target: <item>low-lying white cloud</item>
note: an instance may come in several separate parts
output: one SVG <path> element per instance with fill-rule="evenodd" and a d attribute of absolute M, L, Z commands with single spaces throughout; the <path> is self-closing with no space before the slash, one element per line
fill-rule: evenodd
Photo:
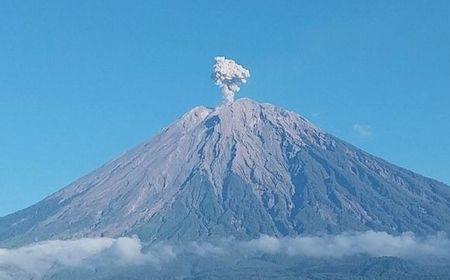
<path fill-rule="evenodd" d="M 129 238 L 125 237 L 116 239 L 110 238 L 86 238 L 75 240 L 59 240 L 42 242 L 33 244 L 15 249 L 0 249 L 0 280 L 19 279 L 39 279 L 52 270 L 56 270 L 60 268 L 70 268 L 84 266 L 93 266 L 112 265 L 117 266 L 136 265 L 148 263 L 158 265 L 175 257 L 175 253 L 172 247 L 160 245 L 155 246 L 143 254 L 141 242 L 136 238 Z"/>
<path fill-rule="evenodd" d="M 175 245 L 161 244 L 155 244 L 145 247 L 138 238 L 87 238 L 75 240 L 61 240 L 41 242 L 14 249 L 0 249 L 0 280 L 40 279 L 53 272 L 66 268 L 112 268 L 141 265 L 151 265 L 158 268 L 185 254 L 193 255 L 202 258 L 219 258 L 223 256 L 232 256 L 238 258 L 252 257 L 264 254 L 280 255 L 295 257 L 322 258 L 341 258 L 357 255 L 364 255 L 374 257 L 391 256 L 409 259 L 450 258 L 450 241 L 444 233 L 426 237 L 418 237 L 411 233 L 406 233 L 399 235 L 391 235 L 384 232 L 368 231 L 333 235 L 285 237 L 279 238 L 264 235 L 257 239 L 246 241 L 241 241 L 231 238 L 219 240 L 212 242 L 189 242 Z"/>
<path fill-rule="evenodd" d="M 367 255 L 372 257 L 389 256 L 411 259 L 434 257 L 446 258 L 450 257 L 450 241 L 444 234 L 440 234 L 424 238 L 420 238 L 411 233 L 406 233 L 396 236 L 381 232 L 367 231 L 367 232 L 347 234 L 315 236 L 293 237 L 278 238 L 267 236 L 263 236 L 258 239 L 242 243 L 242 246 L 251 252 L 260 252 L 272 254 L 284 254 L 292 256 L 300 256 L 320 258 L 328 257 L 339 258 L 361 254 Z"/>

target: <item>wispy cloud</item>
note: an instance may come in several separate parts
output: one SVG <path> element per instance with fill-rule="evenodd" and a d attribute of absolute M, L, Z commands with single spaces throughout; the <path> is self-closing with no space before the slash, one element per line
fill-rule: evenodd
<path fill-rule="evenodd" d="M 366 124 L 354 124 L 353 126 L 353 130 L 360 136 L 364 138 L 369 138 L 373 135 L 373 131 L 371 126 Z"/>

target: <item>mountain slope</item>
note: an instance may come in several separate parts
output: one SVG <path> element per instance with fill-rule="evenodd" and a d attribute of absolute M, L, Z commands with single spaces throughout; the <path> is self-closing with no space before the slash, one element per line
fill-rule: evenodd
<path fill-rule="evenodd" d="M 0 243 L 12 245 L 47 239 L 93 236 L 117 236 L 137 234 L 145 240 L 191 240 L 232 235 L 241 238 L 252 238 L 262 233 L 279 236 L 321 232 L 336 233 L 345 231 L 370 229 L 392 233 L 408 231 L 423 234 L 445 231 L 450 233 L 450 188 L 443 184 L 398 167 L 364 152 L 321 130 L 300 116 L 269 104 L 261 104 L 248 99 L 240 99 L 233 103 L 213 109 L 196 107 L 154 137 L 33 206 L 0 219 Z"/>

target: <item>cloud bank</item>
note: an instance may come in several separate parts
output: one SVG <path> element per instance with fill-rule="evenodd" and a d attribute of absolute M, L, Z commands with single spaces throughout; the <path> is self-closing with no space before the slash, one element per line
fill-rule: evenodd
<path fill-rule="evenodd" d="M 143 252 L 141 242 L 136 238 L 129 238 L 125 237 L 116 239 L 108 238 L 87 238 L 75 240 L 61 240 L 41 242 L 15 249 L 0 249 L 0 280 L 36 279 L 40 279 L 49 272 L 65 268 L 87 267 L 98 266 L 121 266 L 147 264 L 152 264 L 157 266 L 174 258 L 175 254 L 172 246 L 157 245 L 153 247 L 147 252 Z"/>
<path fill-rule="evenodd" d="M 213 72 L 211 77 L 215 84 L 219 86 L 224 96 L 224 101 L 228 104 L 234 102 L 234 96 L 240 89 L 240 84 L 245 84 L 250 76 L 250 72 L 242 66 L 238 64 L 233 60 L 222 57 L 214 57 L 215 62 L 213 66 Z"/>
<path fill-rule="evenodd" d="M 450 258 L 450 241 L 444 234 L 440 234 L 424 238 L 420 238 L 411 233 L 406 233 L 396 236 L 381 232 L 367 231 L 367 232 L 347 234 L 316 236 L 278 238 L 267 236 L 263 236 L 258 239 L 246 242 L 242 244 L 244 248 L 251 252 L 260 252 L 272 254 L 285 254 L 291 256 L 299 256 L 321 258 L 341 258 L 349 256 L 362 254 L 373 257 L 390 256 L 411 259 L 416 259 L 432 257 L 446 258 Z"/>
<path fill-rule="evenodd" d="M 450 259 L 450 240 L 443 234 L 420 238 L 409 232 L 396 236 L 381 232 L 368 231 L 364 232 L 333 235 L 288 237 L 278 238 L 264 235 L 257 239 L 246 241 L 239 241 L 232 238 L 219 240 L 212 242 L 190 242 L 176 245 L 160 244 L 145 246 L 136 238 L 89 238 L 74 240 L 42 242 L 14 249 L 0 249 L 0 280 L 41 279 L 53 272 L 68 268 L 112 268 L 145 265 L 151 265 L 156 268 L 168 265 L 176 258 L 185 255 L 192 255 L 202 258 L 218 258 L 222 256 L 235 256 L 239 258 L 253 257 L 264 254 L 281 255 L 292 257 L 325 258 L 343 258 L 356 255 L 365 255 L 373 257 L 390 256 L 416 260 L 433 258 Z"/>

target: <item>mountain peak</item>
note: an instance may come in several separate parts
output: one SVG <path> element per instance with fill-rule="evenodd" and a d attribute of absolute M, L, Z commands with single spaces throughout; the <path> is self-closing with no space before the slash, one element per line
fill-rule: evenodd
<path fill-rule="evenodd" d="M 321 138 L 325 133 L 306 119 L 296 113 L 275 106 L 269 103 L 260 103 L 248 98 L 242 98 L 230 103 L 222 104 L 215 108 L 207 108 L 203 106 L 199 106 L 194 108 L 182 116 L 177 122 L 181 127 L 186 128 L 186 127 L 193 128 L 203 123 L 204 127 L 209 128 L 217 125 L 227 136 L 231 133 L 241 133 L 247 130 L 254 135 L 258 134 L 257 130 L 264 126 L 270 125 L 274 128 L 285 130 L 293 136 L 296 134 L 306 136 L 310 138 L 313 136 Z"/>

